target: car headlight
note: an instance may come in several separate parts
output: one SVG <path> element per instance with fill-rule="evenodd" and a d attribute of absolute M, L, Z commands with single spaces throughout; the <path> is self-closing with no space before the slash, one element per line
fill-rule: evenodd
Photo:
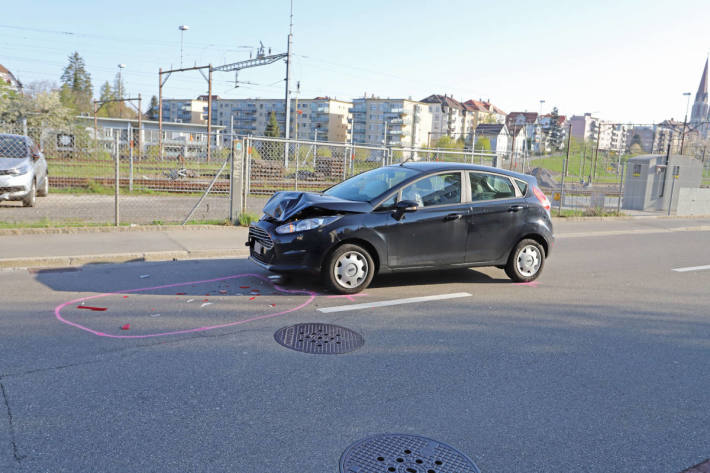
<path fill-rule="evenodd" d="M 295 221 L 280 226 L 275 229 L 276 233 L 281 234 L 287 234 L 315 229 L 329 224 L 341 217 L 338 216 L 332 216 L 328 217 L 318 217 Z"/>
<path fill-rule="evenodd" d="M 25 174 L 29 172 L 31 168 L 29 165 L 24 165 L 16 168 L 9 169 L 7 172 L 10 175 L 17 176 Z"/>

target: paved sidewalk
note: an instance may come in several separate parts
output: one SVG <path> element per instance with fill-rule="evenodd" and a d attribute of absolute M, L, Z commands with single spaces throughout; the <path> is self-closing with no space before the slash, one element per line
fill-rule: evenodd
<path fill-rule="evenodd" d="M 248 249 L 244 244 L 247 239 L 248 229 L 244 227 L 196 226 L 180 227 L 122 227 L 117 229 L 109 227 L 58 230 L 54 229 L 31 229 L 0 232 L 0 268 L 27 268 L 77 266 L 91 263 L 145 261 L 157 261 L 194 259 L 248 257 Z"/>

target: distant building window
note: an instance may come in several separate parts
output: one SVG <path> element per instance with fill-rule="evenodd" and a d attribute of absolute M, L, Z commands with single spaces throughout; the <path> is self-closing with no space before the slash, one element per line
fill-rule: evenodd
<path fill-rule="evenodd" d="M 639 177 L 641 174 L 641 165 L 639 164 L 634 164 L 632 173 L 633 177 Z"/>

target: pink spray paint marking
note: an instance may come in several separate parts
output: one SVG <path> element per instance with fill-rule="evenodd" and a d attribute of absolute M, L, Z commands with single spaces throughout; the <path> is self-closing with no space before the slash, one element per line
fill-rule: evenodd
<path fill-rule="evenodd" d="M 308 300 L 294 308 L 282 311 L 253 317 L 243 320 L 222 324 L 175 331 L 138 335 L 116 335 L 104 333 L 65 319 L 61 314 L 62 309 L 77 302 L 128 293 L 137 293 L 160 289 L 215 282 L 248 277 L 254 277 L 270 283 L 268 279 L 258 274 L 244 273 L 235 275 L 207 280 L 195 281 L 134 289 L 118 291 L 80 298 L 65 302 L 54 308 L 55 317 L 61 322 L 97 336 L 118 339 L 139 339 L 193 333 L 240 325 L 258 320 L 271 318 L 284 315 L 301 309 L 312 303 L 317 294 L 308 290 L 291 290 L 282 288 L 272 283 L 272 285 L 277 291 L 288 294 L 304 294 L 309 296 Z"/>
<path fill-rule="evenodd" d="M 520 286 L 538 287 L 539 283 L 536 281 L 529 281 L 531 282 L 523 283 L 515 283 L 515 285 Z"/>
<path fill-rule="evenodd" d="M 343 295 L 335 295 L 327 296 L 327 298 L 345 298 L 349 300 L 350 301 L 354 302 L 354 297 L 364 296 L 368 296 L 367 295 L 366 293 L 357 293 L 359 294 Z"/>

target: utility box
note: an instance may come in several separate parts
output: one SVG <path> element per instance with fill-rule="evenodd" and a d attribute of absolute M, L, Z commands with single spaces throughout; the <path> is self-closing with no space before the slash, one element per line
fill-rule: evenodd
<path fill-rule="evenodd" d="M 699 188 L 702 180 L 702 162 L 694 158 L 677 155 L 643 155 L 629 159 L 626 166 L 626 175 L 624 185 L 622 209 L 653 211 L 668 210 L 669 203 L 673 212 L 677 207 L 680 188 Z"/>

